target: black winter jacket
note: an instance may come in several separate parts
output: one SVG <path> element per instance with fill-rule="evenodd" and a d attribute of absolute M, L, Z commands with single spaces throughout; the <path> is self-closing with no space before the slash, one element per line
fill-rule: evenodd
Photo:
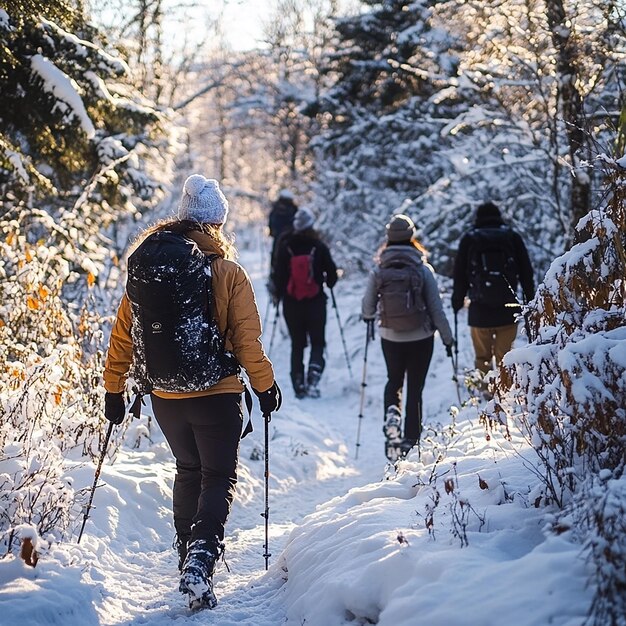
<path fill-rule="evenodd" d="M 276 290 L 276 295 L 281 299 L 286 295 L 287 287 L 289 281 L 291 260 L 292 255 L 308 254 L 315 247 L 313 266 L 313 273 L 315 281 L 321 286 L 325 283 L 331 290 L 337 282 L 337 269 L 326 244 L 321 241 L 314 230 L 308 229 L 304 231 L 293 232 L 281 238 L 280 245 L 276 253 L 274 265 L 274 279 Z"/>
<path fill-rule="evenodd" d="M 470 281 L 469 270 L 470 262 L 469 255 L 473 237 L 473 233 L 476 229 L 504 227 L 504 223 L 500 218 L 491 217 L 483 220 L 476 220 L 474 228 L 463 236 L 460 242 L 454 266 L 454 278 L 452 300 L 452 307 L 455 312 L 462 308 L 464 300 L 469 288 Z M 504 326 L 512 324 L 521 311 L 520 307 L 491 307 L 480 303 L 470 302 L 468 313 L 468 326 L 483 328 Z M 511 286 L 517 295 L 519 283 L 521 285 L 525 298 L 529 302 L 534 296 L 534 283 L 532 267 L 526 247 L 520 235 L 509 228 L 510 238 L 510 248 L 516 265 L 517 277 Z"/>

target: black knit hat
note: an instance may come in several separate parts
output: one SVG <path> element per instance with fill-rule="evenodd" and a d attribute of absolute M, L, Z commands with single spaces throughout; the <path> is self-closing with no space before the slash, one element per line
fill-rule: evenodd
<path fill-rule="evenodd" d="M 494 203 L 490 202 L 486 202 L 478 206 L 476 212 L 476 219 L 481 221 L 490 219 L 491 218 L 497 218 L 502 219 L 502 217 L 499 209 Z"/>

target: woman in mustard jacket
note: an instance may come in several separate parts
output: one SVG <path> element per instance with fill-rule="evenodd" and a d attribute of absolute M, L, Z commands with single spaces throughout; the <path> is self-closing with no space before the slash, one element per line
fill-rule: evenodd
<path fill-rule="evenodd" d="M 213 312 L 201 326 L 212 325 L 219 333 L 225 353 L 235 366 L 221 372 L 219 381 L 195 376 L 187 377 L 192 382 L 178 387 L 166 384 L 153 376 L 149 388 L 154 415 L 170 446 L 176 461 L 176 473 L 173 491 L 173 513 L 181 574 L 180 590 L 211 609 L 217 603 L 212 588 L 212 577 L 216 562 L 223 551 L 224 528 L 235 492 L 239 444 L 243 419 L 242 396 L 244 385 L 238 371 L 240 365 L 246 372 L 264 415 L 279 409 L 281 398 L 272 367 L 261 343 L 261 322 L 251 282 L 244 268 L 234 261 L 236 250 L 222 230 L 228 211 L 228 203 L 217 182 L 199 175 L 192 175 L 186 180 L 178 211 L 178 218 L 162 222 L 144 232 L 129 260 L 129 278 L 111 334 L 104 373 L 106 419 L 120 424 L 125 414 L 123 395 L 128 377 L 150 370 L 150 361 L 174 363 L 175 376 L 185 377 L 185 350 L 177 361 L 166 348 L 160 355 L 146 348 L 151 339 L 143 321 L 145 310 L 136 294 L 131 264 L 138 250 L 153 250 L 145 245 L 147 240 L 182 235 L 178 240 L 205 263 L 212 300 L 205 308 Z M 200 334 L 195 326 L 186 336 L 186 352 L 200 352 Z M 182 272 L 177 269 L 159 282 L 174 294 L 182 289 L 177 281 Z M 206 366 L 207 360 L 201 358 L 189 367 Z M 161 322 L 152 322 L 151 327 L 161 333 Z M 206 297 L 199 283 L 195 295 Z"/>

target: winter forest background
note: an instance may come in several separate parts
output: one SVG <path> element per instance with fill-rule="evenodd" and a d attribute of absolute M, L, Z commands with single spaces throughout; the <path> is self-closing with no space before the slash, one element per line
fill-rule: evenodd
<path fill-rule="evenodd" d="M 318 224 L 347 280 L 358 286 L 382 240 L 382 226 L 395 211 L 406 212 L 415 220 L 446 298 L 456 246 L 478 203 L 492 199 L 527 243 L 540 288 L 525 312 L 528 345 L 511 353 L 497 374 L 495 399 L 479 413 L 488 437 L 508 438 L 515 429 L 535 451 L 534 471 L 540 484 L 528 505 L 542 510 L 552 534 L 570 533 L 591 565 L 589 625 L 626 624 L 626 479 L 624 473 L 626 437 L 626 102 L 626 4 L 621 0 L 430 0 L 400 1 L 276 0 L 267 4 L 262 41 L 243 49 L 226 37 L 222 10 L 236 1 L 112 0 L 6 0 L 0 3 L 0 492 L 0 555 L 15 556 L 27 527 L 51 544 L 75 541 L 91 484 L 74 481 L 67 469 L 77 463 L 97 461 L 105 431 L 101 374 L 110 325 L 124 282 L 124 252 L 140 228 L 173 211 L 183 179 L 194 171 L 219 179 L 232 206 L 228 224 L 243 251 L 262 240 L 270 203 L 284 187 L 318 216 Z M 124 440 L 146 437 L 147 426 L 129 423 L 115 434 L 110 459 Z M 347 312 L 358 323 L 358 309 Z"/>

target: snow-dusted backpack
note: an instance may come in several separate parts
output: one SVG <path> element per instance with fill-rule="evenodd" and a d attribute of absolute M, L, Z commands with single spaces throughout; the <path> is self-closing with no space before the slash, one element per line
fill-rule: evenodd
<path fill-rule="evenodd" d="M 295 255 L 289 247 L 287 249 L 290 255 L 290 265 L 289 278 L 287 286 L 287 293 L 292 297 L 298 301 L 315 297 L 320 291 L 320 286 L 315 279 L 314 273 L 315 245 L 308 253 Z"/>
<path fill-rule="evenodd" d="M 470 242 L 468 258 L 469 262 L 468 272 L 469 282 L 468 296 L 473 303 L 495 308 L 518 303 L 514 288 L 517 283 L 517 269 L 515 260 L 513 256 L 514 246 L 512 231 L 508 226 L 476 228 L 470 232 Z"/>
<path fill-rule="evenodd" d="M 377 291 L 379 295 L 378 308 L 381 326 L 387 328 L 398 331 L 408 331 L 432 325 L 423 292 L 424 288 L 424 266 L 412 253 L 403 254 L 394 250 L 393 254 L 382 255 L 377 274 Z"/>
<path fill-rule="evenodd" d="M 213 317 L 213 297 L 211 264 L 217 255 L 206 256 L 195 242 L 181 234 L 164 230 L 148 236 L 129 257 L 126 292 L 131 304 L 133 321 L 131 329 L 134 357 L 132 376 L 137 384 L 140 396 L 153 390 L 182 393 L 207 389 L 225 377 L 240 372 L 235 356 L 224 349 L 224 340 Z"/>

